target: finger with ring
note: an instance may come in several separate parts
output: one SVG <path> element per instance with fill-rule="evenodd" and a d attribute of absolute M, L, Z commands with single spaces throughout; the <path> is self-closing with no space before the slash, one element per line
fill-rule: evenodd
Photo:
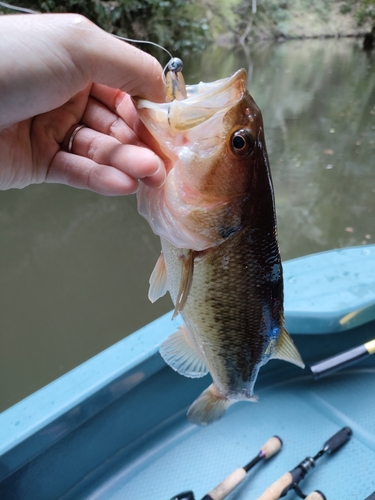
<path fill-rule="evenodd" d="M 82 124 L 74 124 L 69 130 L 61 146 L 61 148 L 69 153 L 72 153 L 74 140 L 77 134 L 82 128 L 86 127 L 86 125 Z"/>

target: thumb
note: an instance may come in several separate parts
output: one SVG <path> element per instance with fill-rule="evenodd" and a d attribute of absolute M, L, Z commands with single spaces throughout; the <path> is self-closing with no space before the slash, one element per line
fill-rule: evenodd
<path fill-rule="evenodd" d="M 165 102 L 165 85 L 163 79 L 163 68 L 154 57 L 123 41 L 116 38 L 102 30 L 85 18 L 78 16 L 71 16 L 74 24 L 73 37 L 69 40 L 72 45 L 70 52 L 75 62 L 81 69 L 90 81 L 106 85 L 114 88 L 118 88 L 132 96 L 138 96 L 156 102 Z"/>

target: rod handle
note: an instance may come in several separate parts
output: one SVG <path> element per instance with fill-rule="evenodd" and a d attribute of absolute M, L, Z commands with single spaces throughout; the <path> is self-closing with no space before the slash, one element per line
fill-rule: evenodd
<path fill-rule="evenodd" d="M 326 498 L 324 494 L 318 490 L 314 491 L 305 497 L 305 500 L 326 500 Z"/>
<path fill-rule="evenodd" d="M 239 468 L 234 471 L 228 476 L 217 486 L 205 496 L 203 500 L 222 500 L 234 489 L 243 481 L 246 476 L 246 472 L 244 468 Z"/>
<path fill-rule="evenodd" d="M 348 427 L 345 427 L 339 431 L 328 440 L 324 445 L 324 449 L 330 452 L 331 453 L 337 450 L 349 440 L 352 434 L 352 430 Z"/>
<path fill-rule="evenodd" d="M 293 483 L 293 478 L 291 473 L 287 472 L 277 480 L 273 484 L 267 488 L 257 500 L 278 500 L 285 489 Z"/>
<path fill-rule="evenodd" d="M 277 436 L 272 436 L 261 448 L 260 452 L 261 451 L 263 458 L 267 459 L 278 453 L 282 446 L 282 440 Z"/>
<path fill-rule="evenodd" d="M 180 493 L 176 495 L 172 498 L 169 500 L 195 500 L 195 497 L 193 491 L 189 490 L 190 491 L 185 491 Z"/>

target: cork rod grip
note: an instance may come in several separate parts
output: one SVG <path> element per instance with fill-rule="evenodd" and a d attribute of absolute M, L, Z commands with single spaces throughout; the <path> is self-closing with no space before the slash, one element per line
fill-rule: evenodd
<path fill-rule="evenodd" d="M 285 488 L 292 484 L 293 478 L 290 472 L 287 472 L 271 485 L 263 493 L 257 500 L 278 500 L 281 494 Z"/>
<path fill-rule="evenodd" d="M 314 491 L 307 496 L 306 496 L 305 500 L 326 500 L 325 496 L 320 492 L 318 491 Z"/>
<path fill-rule="evenodd" d="M 225 498 L 235 487 L 241 483 L 246 476 L 246 472 L 243 468 L 239 468 L 233 472 L 217 486 L 206 496 L 212 500 L 221 500 Z"/>
<path fill-rule="evenodd" d="M 271 457 L 277 453 L 281 448 L 282 447 L 282 443 L 281 439 L 277 436 L 273 436 L 262 446 L 261 450 L 263 453 L 265 459 L 267 459 Z"/>

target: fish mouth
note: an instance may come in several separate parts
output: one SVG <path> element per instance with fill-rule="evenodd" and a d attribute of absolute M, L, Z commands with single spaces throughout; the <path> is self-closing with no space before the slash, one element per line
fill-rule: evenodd
<path fill-rule="evenodd" d="M 246 89 L 246 70 L 240 69 L 230 77 L 212 82 L 186 86 L 187 98 L 180 101 L 176 100 L 168 103 L 155 103 L 142 99 L 134 99 L 135 104 L 142 120 L 146 126 L 153 135 L 160 135 L 155 131 L 155 127 L 164 129 L 168 129 L 169 135 L 174 129 L 176 133 L 190 130 L 195 127 L 205 122 L 215 115 L 219 115 L 224 116 L 226 112 L 240 101 Z"/>

